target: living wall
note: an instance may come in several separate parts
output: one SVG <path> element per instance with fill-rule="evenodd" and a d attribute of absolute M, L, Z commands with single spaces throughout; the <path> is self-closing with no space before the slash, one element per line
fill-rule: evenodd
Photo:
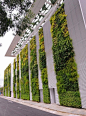
<path fill-rule="evenodd" d="M 4 74 L 4 94 L 5 96 L 9 96 L 10 98 L 11 94 L 11 64 L 9 64 L 9 66 L 5 69 Z"/>
<path fill-rule="evenodd" d="M 73 49 L 72 40 L 69 35 L 67 24 L 66 15 L 64 9 L 64 4 L 62 4 L 62 6 L 58 9 L 57 10 L 53 16 L 52 16 L 50 20 L 51 26 L 51 30 L 53 45 L 52 47 L 54 60 L 55 67 L 55 71 L 57 76 L 57 87 L 59 95 L 60 104 L 62 105 L 74 107 L 81 107 L 81 102 L 79 90 L 78 83 L 78 81 L 77 66 L 74 58 L 75 54 Z"/>
<path fill-rule="evenodd" d="M 20 54 L 21 64 L 21 99 L 24 99 L 29 100 L 30 98 L 29 84 L 29 72 L 28 59 L 28 45 L 26 45 L 22 50 Z"/>
<path fill-rule="evenodd" d="M 11 97 L 11 64 L 9 64 L 8 69 L 8 93 L 9 95 L 7 96 Z"/>
<path fill-rule="evenodd" d="M 38 75 L 38 67 L 37 60 L 36 47 L 36 41 L 35 36 L 31 39 L 30 44 L 30 64 L 31 78 L 31 86 L 32 96 L 32 100 L 35 101 L 39 102 L 40 95 L 39 92 L 39 88 Z"/>
<path fill-rule="evenodd" d="M 48 85 L 48 77 L 47 73 L 46 60 L 46 56 L 44 44 L 44 38 L 43 33 L 43 29 L 42 27 L 39 31 L 39 43 L 40 47 L 39 52 L 39 61 L 41 73 L 42 82 L 43 86 L 43 101 L 46 103 L 50 103 L 50 95 Z"/>
<path fill-rule="evenodd" d="M 20 97 L 20 93 L 19 82 L 20 82 L 19 77 L 19 53 L 17 56 L 17 96 L 18 100 Z"/>
<path fill-rule="evenodd" d="M 8 96 L 8 80 L 7 73 L 7 69 L 5 69 L 4 74 L 4 96 Z"/>
<path fill-rule="evenodd" d="M 16 60 L 14 58 L 13 69 L 13 93 L 15 99 L 16 97 Z"/>

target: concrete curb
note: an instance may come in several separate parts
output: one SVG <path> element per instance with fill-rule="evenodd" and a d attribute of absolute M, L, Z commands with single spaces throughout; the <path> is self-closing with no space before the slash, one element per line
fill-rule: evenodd
<path fill-rule="evenodd" d="M 27 100 L 18 99 L 4 96 L 0 96 L 2 98 L 15 102 L 28 106 L 34 108 L 48 112 L 55 114 L 57 114 L 63 116 L 86 116 L 86 109 L 71 108 L 71 107 L 60 106 L 56 104 L 47 104 L 39 102 L 40 103 L 36 102 Z"/>

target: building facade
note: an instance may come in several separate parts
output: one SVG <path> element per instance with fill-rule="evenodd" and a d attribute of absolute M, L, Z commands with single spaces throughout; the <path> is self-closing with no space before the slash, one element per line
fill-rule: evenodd
<path fill-rule="evenodd" d="M 17 50 L 13 55 L 14 57 L 15 55 L 14 61 L 7 68 L 4 73 L 4 95 L 14 97 L 14 98 L 31 100 L 39 102 L 50 103 L 55 103 L 61 105 L 69 106 L 74 107 L 79 107 L 86 108 L 86 99 L 85 74 L 85 55 L 86 49 L 85 45 L 86 25 L 86 19 L 85 12 L 86 10 L 85 5 L 85 1 L 83 0 L 56 0 L 54 4 L 51 0 L 44 0 L 40 1 L 40 3 L 39 7 L 36 6 L 39 4 L 39 1 L 37 0 L 35 4 L 36 4 L 32 10 L 33 12 L 35 8 L 35 15 L 38 16 L 39 12 L 40 11 L 43 16 L 42 20 L 33 28 L 33 32 L 29 34 L 29 37 L 23 42 L 25 43 L 21 45 L 23 46 Z M 12 50 L 12 45 L 16 45 L 17 44 L 16 40 L 19 42 L 20 38 L 16 36 L 13 41 L 6 54 L 6 56 L 12 56 L 11 53 L 14 48 Z M 41 7 L 42 9 L 44 12 L 41 12 Z M 45 14 L 45 9 L 47 9 L 47 11 Z"/>

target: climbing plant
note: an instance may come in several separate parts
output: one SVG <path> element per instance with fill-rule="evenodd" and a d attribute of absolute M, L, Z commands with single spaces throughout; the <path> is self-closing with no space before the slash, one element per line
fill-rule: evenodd
<path fill-rule="evenodd" d="M 31 86 L 32 96 L 32 100 L 35 101 L 39 102 L 40 95 L 39 94 L 39 89 L 38 76 L 38 67 L 37 60 L 36 47 L 36 41 L 35 36 L 31 39 L 30 44 L 30 64 L 31 78 Z"/>
<path fill-rule="evenodd" d="M 44 44 L 44 38 L 43 33 L 43 29 L 42 27 L 39 31 L 39 43 L 40 47 L 39 52 L 39 61 L 41 73 L 42 82 L 43 86 L 43 101 L 46 103 L 50 103 L 50 95 L 48 85 L 48 80 L 47 75 L 48 77 L 47 73 L 46 62 L 46 56 Z"/>
<path fill-rule="evenodd" d="M 53 16 L 52 16 L 50 20 L 51 26 L 51 30 L 53 45 L 52 47 L 54 60 L 55 69 L 57 80 L 58 84 L 57 82 L 57 87 L 59 95 L 60 104 L 62 105 L 74 107 L 81 107 L 81 102 L 79 90 L 78 83 L 78 79 L 77 66 L 74 58 L 75 54 L 73 49 L 72 40 L 69 35 L 69 31 L 68 30 L 66 17 L 67 15 L 65 13 L 64 8 L 64 4 L 62 4 L 62 6 L 58 9 L 57 10 Z"/>
<path fill-rule="evenodd" d="M 29 100 L 30 98 L 29 84 L 29 72 L 28 59 L 28 45 L 26 45 L 22 50 L 20 54 L 21 62 L 21 99 L 24 99 Z"/>
<path fill-rule="evenodd" d="M 16 62 L 14 58 L 13 69 L 13 93 L 15 99 L 16 97 Z"/>
<path fill-rule="evenodd" d="M 18 100 L 20 98 L 20 94 L 19 81 L 19 53 L 17 56 L 17 96 Z"/>

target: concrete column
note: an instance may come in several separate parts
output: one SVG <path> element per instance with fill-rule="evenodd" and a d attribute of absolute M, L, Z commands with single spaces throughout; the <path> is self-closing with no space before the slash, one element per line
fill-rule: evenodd
<path fill-rule="evenodd" d="M 11 62 L 11 97 L 13 97 L 13 62 Z"/>
<path fill-rule="evenodd" d="M 31 78 L 30 65 L 30 41 L 28 44 L 28 61 L 29 65 L 28 63 L 29 67 L 29 81 L 30 93 L 30 100 L 32 100 L 32 96 L 31 87 Z"/>
<path fill-rule="evenodd" d="M 52 88 L 50 88 L 50 96 L 51 104 L 54 103 L 55 103 L 55 98 L 54 89 Z"/>
<path fill-rule="evenodd" d="M 21 64 L 20 53 L 19 54 L 19 84 L 20 96 L 21 99 L 21 82 L 20 84 L 21 76 Z"/>
<path fill-rule="evenodd" d="M 38 74 L 39 84 L 40 96 L 40 101 L 43 102 L 43 87 L 42 86 L 44 85 L 42 85 L 41 72 L 39 65 L 39 36 L 37 31 L 36 36 L 36 46 L 37 54 L 37 58 L 38 70 Z"/>
<path fill-rule="evenodd" d="M 50 89 L 53 88 L 57 89 L 56 83 L 57 84 L 56 76 L 54 66 L 53 54 L 52 49 L 52 40 L 50 31 L 51 25 L 50 26 L 50 21 L 49 20 L 44 24 L 43 29 L 44 37 L 44 41 L 46 56 L 46 62 L 47 66 L 48 80 L 48 85 Z M 55 95 L 55 96 L 57 100 L 56 99 L 56 104 L 59 104 L 59 100 L 58 93 L 55 91 L 56 92 Z"/>
<path fill-rule="evenodd" d="M 16 56 L 16 60 L 15 58 L 16 66 L 16 72 L 15 70 L 16 74 L 16 85 L 15 83 L 16 87 L 15 89 L 16 91 L 16 99 L 17 97 L 17 54 Z"/>

